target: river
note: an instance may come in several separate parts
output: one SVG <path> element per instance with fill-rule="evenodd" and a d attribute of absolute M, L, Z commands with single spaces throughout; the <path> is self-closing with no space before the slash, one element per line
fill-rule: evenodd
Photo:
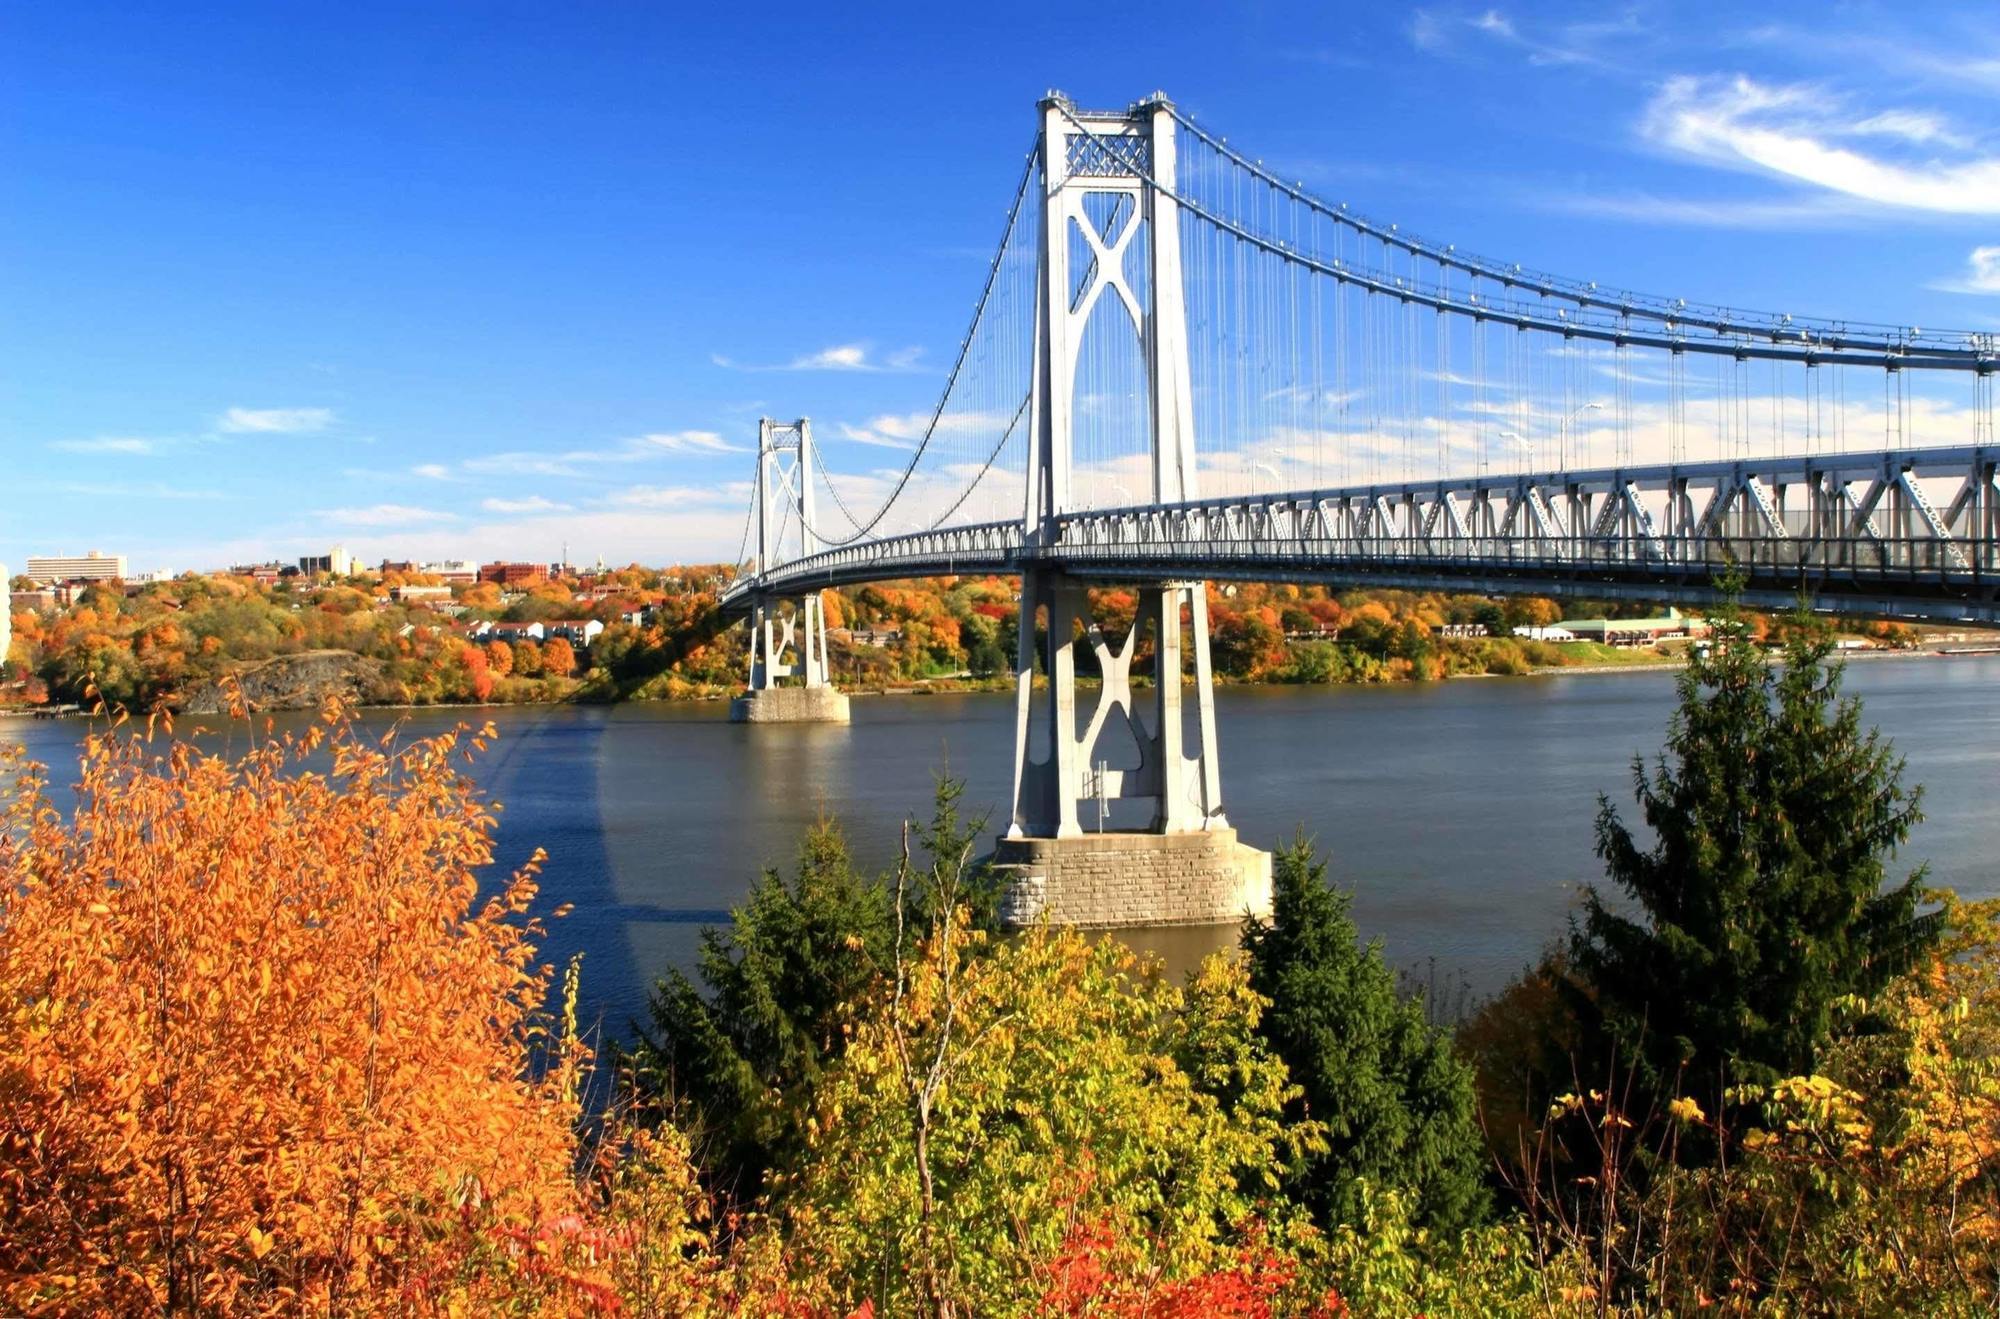
<path fill-rule="evenodd" d="M 1356 921 L 1394 963 L 1479 995 L 1501 987 L 1562 930 L 1580 884 L 1598 876 L 1591 826 L 1598 792 L 1630 809 L 1630 760 L 1659 747 L 1674 697 L 1671 672 L 1649 671 L 1361 687 L 1224 688 L 1218 694 L 1224 805 L 1245 840 L 1266 848 L 1302 829 L 1316 837 L 1337 881 L 1354 889 Z M 502 805 L 501 862 L 513 865 L 538 844 L 549 852 L 543 894 L 576 910 L 553 925 L 545 951 L 554 962 L 584 950 L 584 1012 L 615 1036 L 644 1011 L 646 988 L 666 966 L 692 967 L 702 925 L 724 921 L 763 864 L 788 864 L 802 832 L 822 811 L 843 821 L 857 855 L 872 867 L 889 864 L 904 814 L 926 814 L 937 771 L 965 777 L 968 802 L 999 814 L 1010 788 L 1014 704 L 1008 695 L 857 697 L 851 726 L 731 726 L 720 703 L 404 712 L 414 733 L 490 716 L 502 735 L 475 773 Z M 2000 657 L 1889 659 L 1852 664 L 1846 685 L 1908 761 L 1907 781 L 1925 786 L 1925 814 L 1899 864 L 1929 863 L 1933 880 L 1981 898 L 2000 892 L 1993 859 L 2000 854 Z M 0 741 L 20 742 L 64 778 L 81 724 L 0 720 Z M 1225 930 L 1139 932 L 1131 937 L 1181 965 L 1230 936 Z"/>

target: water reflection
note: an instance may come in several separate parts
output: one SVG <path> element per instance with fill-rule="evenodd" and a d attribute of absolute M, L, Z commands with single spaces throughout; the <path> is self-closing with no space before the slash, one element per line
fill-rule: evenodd
<path fill-rule="evenodd" d="M 1487 993 L 1516 972 L 1563 926 L 1579 884 L 1599 875 L 1590 833 L 1597 792 L 1628 801 L 1632 756 L 1657 749 L 1673 697 L 1671 674 L 1651 673 L 1336 689 L 1227 689 L 1219 694 L 1225 806 L 1245 841 L 1269 848 L 1303 828 L 1316 836 L 1337 880 L 1355 888 L 1354 916 L 1365 936 L 1381 936 L 1392 964 L 1417 968 L 1433 957 L 1441 977 Z M 940 768 L 967 779 L 967 807 L 999 813 L 1010 791 L 1014 706 L 1008 696 L 857 698 L 852 726 L 730 726 L 724 705 L 486 710 L 503 734 L 473 772 L 503 804 L 500 863 L 515 866 L 538 845 L 550 852 L 543 892 L 576 912 L 552 925 L 545 952 L 554 965 L 583 950 L 586 1011 L 614 1034 L 643 1013 L 647 985 L 667 967 L 693 968 L 702 925 L 723 921 L 764 865 L 791 866 L 803 830 L 824 812 L 842 819 L 859 864 L 884 871 L 894 862 L 900 820 L 925 817 Z M 1925 812 L 1905 862 L 1931 861 L 1934 881 L 1990 897 L 2000 820 L 1989 806 L 2000 783 L 2000 659 L 1887 661 L 1854 664 L 1848 685 L 1909 761 L 1909 780 L 1926 785 Z M 82 725 L 0 718 L 0 744 L 21 744 L 67 782 Z M 1237 939 L 1232 926 L 1135 931 L 1124 937 L 1181 971 Z M 470 716 L 462 711 L 368 714 L 370 727 L 402 717 L 411 736 L 444 729 Z"/>

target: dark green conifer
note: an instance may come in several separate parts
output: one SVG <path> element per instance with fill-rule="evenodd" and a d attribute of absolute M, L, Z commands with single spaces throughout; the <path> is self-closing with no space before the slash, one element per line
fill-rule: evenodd
<path fill-rule="evenodd" d="M 1611 882 L 1630 902 L 1588 888 L 1581 923 L 1572 928 L 1571 958 L 1587 1020 L 1593 1020 L 1656 1098 L 1677 1089 L 1715 1098 L 1722 1086 L 1812 1071 L 1842 998 L 1875 994 L 1933 935 L 1918 910 L 1925 894 L 1921 869 L 1888 886 L 1885 862 L 1920 818 L 1920 791 L 1901 786 L 1903 763 L 1875 730 L 1862 731 L 1859 700 L 1840 696 L 1842 666 L 1828 663 L 1831 636 L 1802 611 L 1788 621 L 1783 667 L 1774 671 L 1734 602 L 1714 612 L 1711 639 L 1683 671 L 1665 750 L 1651 769 L 1634 759 L 1634 792 L 1651 840 L 1637 838 L 1608 799 L 1600 796 L 1596 846 Z"/>
<path fill-rule="evenodd" d="M 650 999 L 651 1030 L 643 1031 L 631 1057 L 635 1077 L 697 1136 L 705 1165 L 718 1186 L 747 1199 L 759 1191 L 765 1174 L 796 1146 L 798 1106 L 826 1065 L 841 1053 L 851 1008 L 889 964 L 893 930 L 892 900 L 882 882 L 856 874 L 838 824 L 823 821 L 808 832 L 801 846 L 796 877 L 788 879 L 773 868 L 765 871 L 727 929 L 704 929 L 698 967 L 707 995 L 677 968 L 658 981 Z"/>
<path fill-rule="evenodd" d="M 1418 1222 L 1448 1232 L 1481 1220 L 1489 1204 L 1471 1068 L 1454 1053 L 1449 1032 L 1429 1025 L 1421 998 L 1403 996 L 1375 941 L 1361 946 L 1350 912 L 1352 896 L 1330 886 L 1309 842 L 1302 836 L 1275 856 L 1272 919 L 1247 924 L 1243 941 L 1253 987 L 1272 1001 L 1259 1028 L 1305 1093 L 1294 1103 L 1295 1115 L 1323 1122 L 1329 1146 L 1324 1153 L 1303 1155 L 1293 1166 L 1289 1188 L 1323 1226 L 1360 1221 L 1362 1178 L 1377 1187 L 1401 1187 L 1413 1195 Z"/>

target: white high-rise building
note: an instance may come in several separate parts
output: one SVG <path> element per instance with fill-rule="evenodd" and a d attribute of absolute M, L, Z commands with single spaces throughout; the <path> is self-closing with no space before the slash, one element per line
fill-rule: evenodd
<path fill-rule="evenodd" d="M 335 545 L 327 555 L 301 556 L 298 561 L 300 572 L 313 577 L 347 577 L 354 573 L 354 560 L 344 545 Z"/>
<path fill-rule="evenodd" d="M 127 561 L 125 555 L 106 555 L 96 549 L 83 556 L 29 556 L 24 576 L 42 585 L 78 580 L 103 581 L 124 579 L 127 574 Z"/>

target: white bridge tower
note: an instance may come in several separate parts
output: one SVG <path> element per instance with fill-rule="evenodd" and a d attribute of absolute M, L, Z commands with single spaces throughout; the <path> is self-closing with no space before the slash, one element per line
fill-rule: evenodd
<path fill-rule="evenodd" d="M 848 722 L 848 700 L 831 686 L 822 598 L 816 590 L 794 600 L 758 595 L 751 609 L 748 690 L 731 704 L 731 720 L 738 722 Z M 813 528 L 812 441 L 810 420 L 803 418 L 788 423 L 765 418 L 760 421 L 754 516 L 757 541 L 756 572 L 765 574 L 783 563 L 815 553 L 820 547 Z"/>
<path fill-rule="evenodd" d="M 1119 643 L 1110 642 L 1089 616 L 1086 581 L 1064 571 L 1030 567 L 1023 578 L 1017 663 L 1017 731 L 1012 818 L 994 859 L 1017 872 L 1006 915 L 1017 923 L 1041 917 L 1082 925 L 1222 922 L 1269 909 L 1270 855 L 1239 844 L 1222 810 L 1204 584 L 1180 580 L 1135 582 L 1140 604 L 1131 630 Z M 1024 540 L 1030 548 L 1059 545 L 1071 511 L 1079 351 L 1092 317 L 1111 316 L 1137 336 L 1145 369 L 1151 447 L 1149 504 L 1170 504 L 1197 498 L 1197 462 L 1178 204 L 1174 196 L 1176 120 L 1158 94 L 1118 114 L 1080 111 L 1058 94 L 1041 102 L 1042 229 Z M 1079 722 L 1075 638 L 1080 626 L 1102 680 L 1087 720 Z M 1153 684 L 1136 693 L 1131 674 L 1142 634 L 1152 638 Z M 1113 744 L 1137 746 L 1137 763 L 1114 765 L 1098 751 Z M 1127 256 L 1143 232 L 1143 276 L 1135 280 Z M 1124 832 L 1105 827 L 1128 801 L 1146 816 L 1124 818 Z M 1047 689 L 1034 691 L 1038 656 Z M 1190 656 L 1193 683 L 1183 682 Z"/>

